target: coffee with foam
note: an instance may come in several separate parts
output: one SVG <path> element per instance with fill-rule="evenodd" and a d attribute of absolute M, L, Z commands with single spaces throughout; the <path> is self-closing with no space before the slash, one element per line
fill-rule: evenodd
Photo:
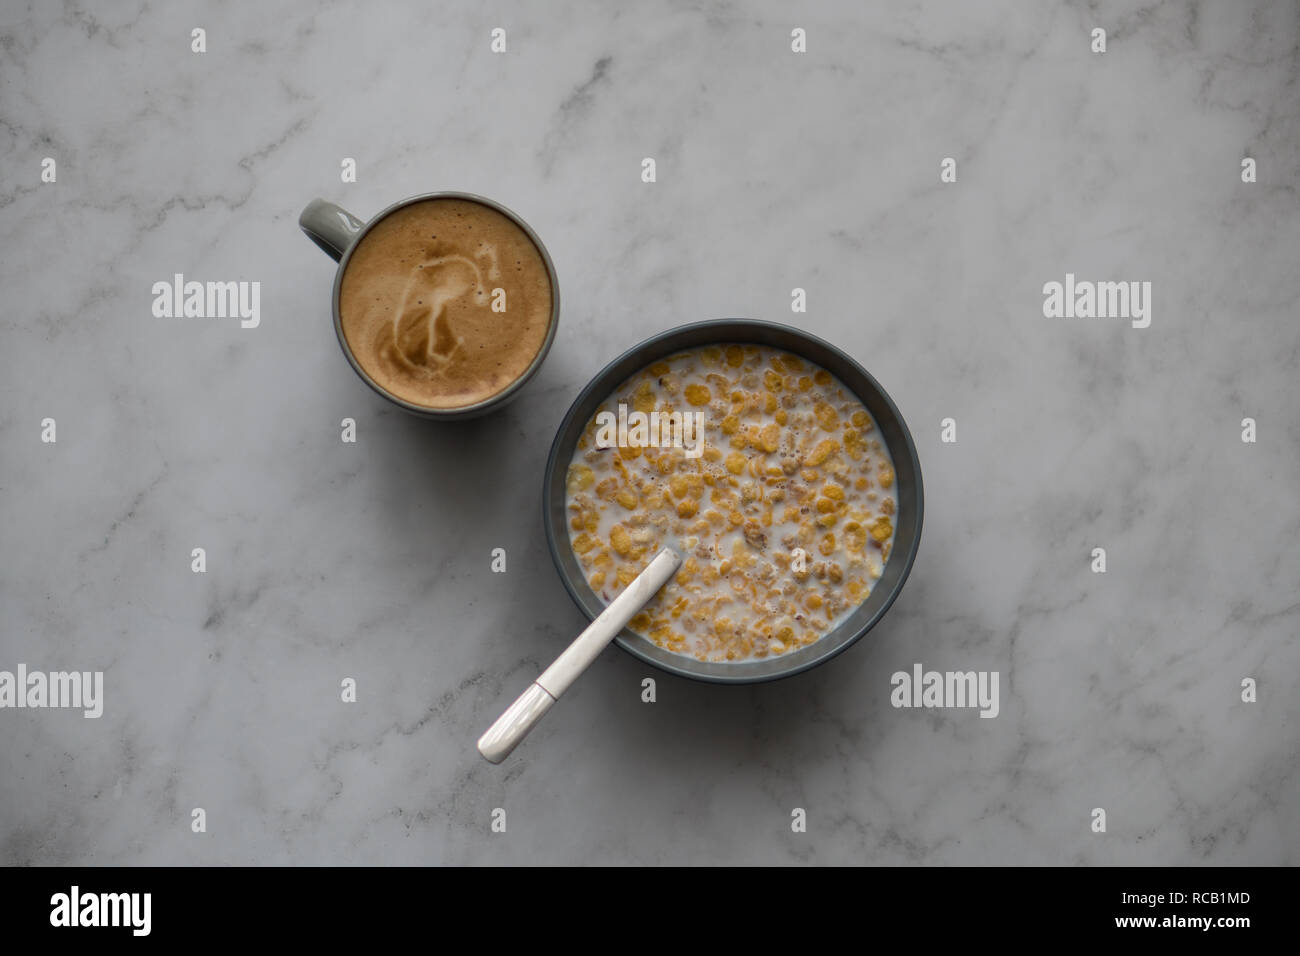
<path fill-rule="evenodd" d="M 424 408 L 453 409 L 477 404 L 501 392 L 525 373 L 544 346 L 551 323 L 554 292 L 544 255 L 517 222 L 493 207 L 463 198 L 432 198 L 398 208 L 368 230 L 351 253 L 340 285 L 339 306 L 343 334 L 357 363 L 379 387 L 399 399 Z"/>

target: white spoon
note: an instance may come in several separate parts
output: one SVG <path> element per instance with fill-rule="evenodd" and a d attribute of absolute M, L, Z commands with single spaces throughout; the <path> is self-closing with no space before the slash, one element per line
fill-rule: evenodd
<path fill-rule="evenodd" d="M 520 696 L 497 720 L 479 740 L 477 746 L 483 757 L 495 764 L 505 759 L 573 682 L 627 624 L 676 572 L 681 563 L 681 556 L 671 548 L 665 547 Z"/>

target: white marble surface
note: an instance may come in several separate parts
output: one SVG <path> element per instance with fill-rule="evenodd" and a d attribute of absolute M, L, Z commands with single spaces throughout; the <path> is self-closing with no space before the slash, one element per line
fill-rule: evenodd
<path fill-rule="evenodd" d="M 1287 0 L 1204 3 L 609 4 L 566 0 L 549 4 L 255 4 L 7 4 L 0 16 L 0 328 L 0 667 L 105 670 L 105 716 L 94 721 L 66 711 L 0 710 L 0 863 L 311 863 L 1300 863 L 1300 603 L 1300 411 L 1294 382 L 1300 358 L 1298 8 Z M 539 514 L 541 471 L 555 427 L 577 390 L 611 356 L 661 328 L 727 314 L 795 322 L 855 353 L 892 393 L 914 430 L 926 475 L 927 522 L 913 577 L 884 623 L 841 659 L 789 682 L 733 690 L 678 680 L 609 650 L 505 765 L 489 766 L 473 741 L 582 625 L 547 556 Z M 546 241 L 562 280 L 564 313 L 553 353 L 522 401 L 490 419 L 449 427 L 386 408 L 346 367 L 328 320 L 331 263 L 297 231 L 298 210 L 318 194 L 366 217 L 403 195 L 443 188 L 486 193 L 519 211 Z M 914 665 L 1001 671 L 1001 716 L 891 708 L 889 675 Z M 1065 276 L 1153 281 L 1153 324 L 1043 318 L 1041 286 Z M 175 274 L 262 282 L 262 323 L 153 318 L 150 286 Z M 507 548 L 508 573 L 489 573 L 491 548 Z M 642 677 L 658 677 L 658 703 L 640 702 Z M 1089 52 L 1092 27 L 1108 29 L 1108 53 Z M 958 159 L 958 183 L 938 182 L 944 156 Z M 808 289 L 809 313 L 790 314 L 794 286 Z M 494 26 L 507 28 L 508 54 L 489 53 Z M 358 444 L 339 442 L 342 417 L 357 419 Z M 640 183 L 642 157 L 657 158 L 658 183 Z M 1258 160 L 1258 183 L 1240 182 L 1241 157 Z M 1108 574 L 1089 571 L 1094 546 L 1108 549 Z M 941 444 L 939 421 L 957 419 L 958 443 Z M 1258 679 L 1258 703 L 1240 701 L 1241 678 Z M 1244 416 L 1258 419 L 1258 443 L 1239 441 Z M 357 159 L 358 182 L 340 183 L 341 158 Z M 207 548 L 207 574 L 190 572 L 190 550 Z M 789 51 L 794 26 L 808 30 L 808 53 Z M 57 159 L 57 183 L 40 183 L 42 157 Z M 207 29 L 207 53 L 190 52 L 191 28 Z M 1107 833 L 1090 832 L 1091 808 L 1107 809 Z M 57 419 L 57 444 L 39 441 L 44 417 Z M 207 810 L 207 834 L 190 832 L 193 807 Z M 494 807 L 507 809 L 507 833 L 489 832 Z M 807 809 L 808 832 L 791 833 L 793 807 Z M 339 700 L 346 676 L 358 680 L 358 703 Z"/>

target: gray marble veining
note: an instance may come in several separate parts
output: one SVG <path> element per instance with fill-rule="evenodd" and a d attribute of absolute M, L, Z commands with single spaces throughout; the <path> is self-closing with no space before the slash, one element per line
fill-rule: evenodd
<path fill-rule="evenodd" d="M 547 4 L 129 4 L 7 6 L 0 16 L 0 330 L 0 668 L 104 671 L 104 716 L 65 710 L 0 709 L 0 863 L 1300 863 L 1300 532 L 1299 275 L 1300 15 L 1292 2 L 610 4 L 562 0 Z M 796 323 L 854 353 L 889 390 L 913 428 L 926 474 L 927 520 L 917 564 L 899 602 L 867 639 L 828 666 L 778 684 L 726 689 L 659 675 L 611 648 L 500 768 L 478 757 L 476 737 L 585 624 L 552 570 L 539 517 L 542 465 L 560 415 L 598 367 L 653 331 L 731 314 Z M 297 231 L 298 210 L 318 194 L 365 218 L 400 197 L 438 188 L 484 193 L 518 211 L 545 240 L 561 279 L 564 312 L 552 355 L 520 401 L 488 419 L 449 425 L 415 420 L 387 407 L 348 370 L 329 323 L 330 262 Z M 890 676 L 915 665 L 1001 673 L 1001 713 L 892 708 Z M 193 279 L 260 281 L 262 323 L 154 317 L 150 286 L 180 272 Z M 1152 282 L 1152 320 L 1044 318 L 1042 286 L 1066 277 Z M 808 313 L 790 313 L 793 287 L 807 289 Z M 507 53 L 490 52 L 492 28 L 507 30 Z M 356 419 L 358 442 L 340 442 L 342 418 Z M 657 703 L 641 702 L 644 676 L 657 678 Z M 507 549 L 507 573 L 490 572 L 494 547 Z M 1092 548 L 1107 549 L 1107 573 L 1090 570 Z M 944 157 L 957 159 L 957 182 L 939 181 Z M 791 809 L 807 811 L 807 833 L 791 832 Z M 357 160 L 357 182 L 340 182 L 343 158 Z M 1257 182 L 1241 182 L 1242 158 L 1257 160 Z M 807 53 L 791 52 L 793 28 L 807 30 Z M 657 182 L 641 182 L 642 158 L 656 159 Z M 1091 52 L 1093 28 L 1107 30 L 1107 52 Z M 1257 420 L 1258 441 L 1241 442 L 1244 417 Z M 491 832 L 493 808 L 507 810 L 507 832 Z M 942 419 L 956 419 L 957 442 L 941 442 Z M 206 549 L 207 572 L 190 571 L 194 547 Z M 1258 701 L 1241 701 L 1245 677 L 1258 680 Z M 206 53 L 191 52 L 192 29 L 206 30 Z M 43 419 L 56 419 L 57 442 L 41 442 Z"/>

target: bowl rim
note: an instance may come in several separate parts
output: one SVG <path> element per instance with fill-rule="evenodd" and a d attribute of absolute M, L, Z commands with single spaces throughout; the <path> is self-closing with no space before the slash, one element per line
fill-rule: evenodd
<path fill-rule="evenodd" d="M 923 481 L 919 457 L 909 427 L 891 396 L 857 360 L 830 342 L 800 328 L 770 321 L 746 318 L 720 318 L 687 323 L 661 331 L 628 348 L 603 366 L 578 393 L 557 427 L 545 468 L 542 493 L 542 516 L 547 542 L 555 569 L 571 599 L 590 621 L 596 616 L 579 593 L 563 565 L 549 506 L 558 474 L 556 469 L 562 439 L 579 410 L 599 388 L 602 398 L 628 378 L 624 373 L 615 381 L 609 380 L 615 368 L 670 340 L 696 334 L 707 329 L 718 329 L 716 344 L 747 344 L 746 336 L 752 329 L 788 334 L 832 353 L 862 376 L 877 393 L 899 426 L 904 451 L 915 476 L 915 533 L 905 554 L 892 553 L 887 564 L 901 561 L 901 573 L 879 608 L 846 639 L 834 644 L 828 642 L 824 653 L 811 655 L 791 666 L 766 673 L 702 673 L 691 666 L 705 663 L 684 655 L 667 653 L 681 660 L 663 660 L 651 655 L 641 644 L 664 650 L 624 627 L 613 642 L 637 659 L 669 673 L 699 681 L 720 684 L 751 684 L 778 680 L 803 673 L 843 653 L 869 632 L 893 605 L 909 576 L 919 548 L 923 525 L 924 509 Z M 835 633 L 834 629 L 806 647 L 813 648 Z M 569 547 L 567 528 L 560 529 L 566 532 L 562 547 Z M 851 386 L 848 390 L 862 402 L 862 396 Z M 798 348 L 781 348 L 799 355 Z M 897 450 L 891 447 L 891 457 L 897 459 Z"/>

